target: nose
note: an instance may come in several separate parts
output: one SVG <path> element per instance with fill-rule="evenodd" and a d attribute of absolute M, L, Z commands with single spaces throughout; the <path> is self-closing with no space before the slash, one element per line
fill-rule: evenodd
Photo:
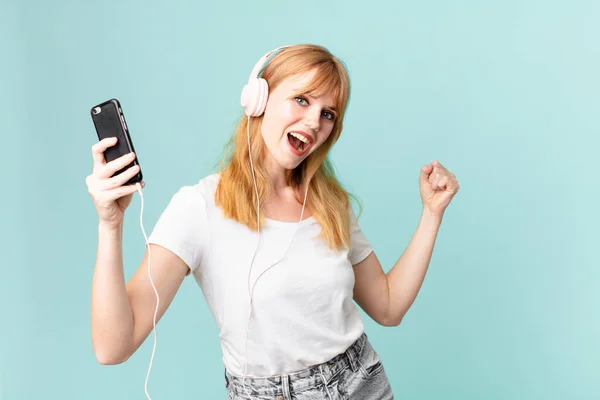
<path fill-rule="evenodd" d="M 314 131 L 318 131 L 320 127 L 320 113 L 321 113 L 319 109 L 314 107 L 311 107 L 306 113 L 304 120 L 304 124 L 310 129 Z"/>

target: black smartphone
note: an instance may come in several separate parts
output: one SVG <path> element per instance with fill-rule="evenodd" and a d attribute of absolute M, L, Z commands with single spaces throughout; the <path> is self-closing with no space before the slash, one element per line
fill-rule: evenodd
<path fill-rule="evenodd" d="M 107 163 L 131 152 L 135 152 L 133 144 L 124 116 L 122 108 L 118 100 L 113 98 L 91 108 L 91 115 L 97 134 L 99 140 L 111 137 L 117 137 L 117 143 L 109 148 L 103 153 Z M 124 185 L 134 184 L 142 181 L 143 177 L 140 165 L 139 172 L 133 177 Z M 115 173 L 113 176 L 118 175 L 134 165 L 139 165 L 139 158 L 136 152 L 136 158 L 128 165 Z"/>

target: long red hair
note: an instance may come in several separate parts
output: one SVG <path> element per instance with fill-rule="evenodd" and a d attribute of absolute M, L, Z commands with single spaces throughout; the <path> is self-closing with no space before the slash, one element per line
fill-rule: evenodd
<path fill-rule="evenodd" d="M 350 244 L 349 198 L 354 197 L 345 190 L 336 177 L 333 166 L 328 156 L 328 152 L 341 135 L 344 116 L 350 96 L 350 80 L 344 64 L 323 47 L 309 44 L 304 44 L 285 48 L 273 57 L 264 69 L 262 76 L 267 82 L 271 90 L 288 77 L 316 70 L 313 80 L 304 90 L 304 94 L 317 97 L 327 93 L 333 95 L 338 116 L 335 121 L 333 129 L 327 140 L 292 171 L 290 184 L 296 189 L 308 182 L 307 207 L 322 227 L 321 236 L 332 249 L 348 248 Z M 247 225 L 252 230 L 257 230 L 256 196 L 248 152 L 247 131 L 248 120 L 244 113 L 227 145 L 220 167 L 220 178 L 216 193 L 215 202 L 222 210 L 225 216 Z M 272 189 L 271 182 L 262 162 L 267 150 L 261 134 L 262 116 L 251 119 L 250 133 L 252 158 L 254 165 L 256 181 L 261 202 L 267 199 Z M 302 205 L 304 192 L 297 197 L 297 201 Z M 260 226 L 264 224 L 264 215 L 260 215 Z"/>

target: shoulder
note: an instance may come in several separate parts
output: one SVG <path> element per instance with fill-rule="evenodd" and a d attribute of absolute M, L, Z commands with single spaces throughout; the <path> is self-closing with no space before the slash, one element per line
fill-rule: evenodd
<path fill-rule="evenodd" d="M 207 176 L 201 179 L 195 184 L 183 186 L 174 194 L 173 199 L 178 201 L 191 203 L 199 201 L 206 202 L 210 202 L 214 199 L 214 195 L 219 181 L 219 174 L 215 173 Z"/>
<path fill-rule="evenodd" d="M 199 180 L 193 187 L 197 191 L 204 194 L 214 194 L 218 185 L 220 178 L 220 173 L 215 173 L 207 176 Z"/>
<path fill-rule="evenodd" d="M 214 196 L 219 178 L 218 173 L 204 177 L 194 184 L 182 186 L 173 194 L 171 195 L 166 208 L 163 212 L 162 217 L 165 221 L 176 221 L 180 224 L 190 223 L 199 219 L 205 221 L 207 214 L 207 210 L 211 208 L 210 206 L 214 204 Z"/>

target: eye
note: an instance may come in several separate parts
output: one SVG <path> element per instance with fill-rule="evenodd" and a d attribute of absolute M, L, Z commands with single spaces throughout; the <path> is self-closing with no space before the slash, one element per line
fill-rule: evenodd
<path fill-rule="evenodd" d="M 305 97 L 301 96 L 297 96 L 293 98 L 299 105 L 304 106 L 309 105 L 309 104 Z M 334 113 L 327 111 L 323 111 L 322 115 L 327 119 L 330 120 L 335 120 L 336 116 L 335 113 Z"/>
<path fill-rule="evenodd" d="M 328 120 L 334 120 L 335 118 L 335 114 L 332 113 L 327 111 L 324 111 L 323 114 Z"/>
<path fill-rule="evenodd" d="M 297 103 L 301 105 L 307 105 L 308 103 L 306 99 L 300 96 L 298 96 L 294 98 Z"/>

